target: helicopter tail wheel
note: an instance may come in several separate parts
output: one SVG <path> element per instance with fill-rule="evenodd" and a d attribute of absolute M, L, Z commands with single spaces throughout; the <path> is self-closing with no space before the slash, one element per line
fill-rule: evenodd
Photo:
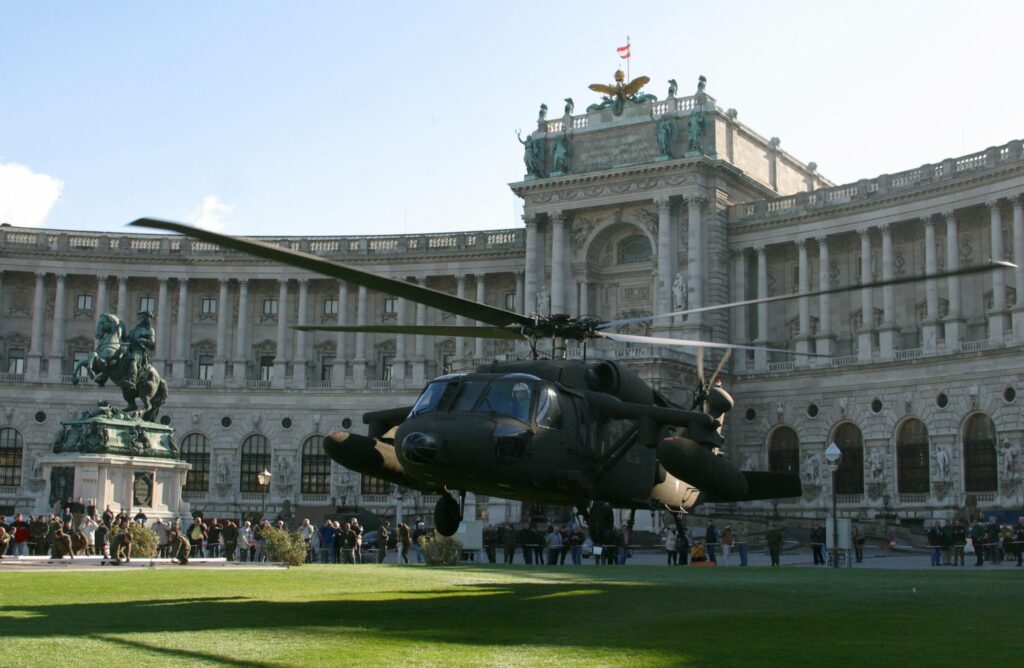
<path fill-rule="evenodd" d="M 437 502 L 434 512 L 434 519 L 435 529 L 442 535 L 447 536 L 451 536 L 455 534 L 461 522 L 461 511 L 459 503 L 451 494 L 446 493 L 441 496 Z"/>
<path fill-rule="evenodd" d="M 607 502 L 595 501 L 591 505 L 587 515 L 587 525 L 590 536 L 592 540 L 595 544 L 604 544 L 611 543 L 613 539 L 614 527 L 614 518 L 612 508 Z"/>

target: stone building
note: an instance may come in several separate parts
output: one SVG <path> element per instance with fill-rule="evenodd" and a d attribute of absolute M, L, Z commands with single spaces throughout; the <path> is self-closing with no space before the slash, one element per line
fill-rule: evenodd
<path fill-rule="evenodd" d="M 1021 141 L 839 186 L 739 121 L 736 110 L 722 110 L 701 84 L 696 95 L 592 107 L 586 114 L 539 121 L 527 144 L 528 174 L 510 187 L 523 199 L 525 228 L 465 233 L 389 236 L 282 237 L 266 240 L 520 312 L 594 314 L 611 320 L 775 295 L 791 295 L 897 277 L 907 277 L 1024 256 L 1024 152 Z M 399 501 L 392 486 L 342 470 L 323 457 L 320 436 L 345 427 L 360 430 L 363 411 L 412 404 L 426 380 L 447 370 L 527 354 L 525 348 L 509 342 L 432 336 L 302 333 L 289 327 L 306 323 L 465 324 L 463 318 L 178 237 L 121 233 L 87 233 L 2 227 L 0 231 L 0 509 L 24 508 L 44 484 L 34 463 L 49 446 L 60 420 L 116 392 L 70 386 L 73 363 L 92 350 L 94 320 L 106 310 L 132 321 L 140 309 L 156 313 L 158 346 L 153 359 L 172 385 L 165 413 L 193 470 L 183 494 L 193 508 L 223 515 L 266 505 L 316 517 L 338 506 L 362 505 L 389 514 Z M 884 510 L 910 520 L 947 516 L 972 493 L 982 507 L 1022 507 L 1021 412 L 1017 389 L 1024 376 L 1024 269 L 1001 270 L 880 289 L 865 289 L 653 321 L 630 331 L 757 345 L 823 355 L 816 357 L 759 352 L 733 356 L 724 380 L 738 402 L 727 423 L 728 455 L 743 467 L 799 471 L 805 484 L 802 499 L 754 505 L 754 510 L 819 515 L 832 497 L 822 452 L 834 440 L 844 452 L 836 489 L 843 511 L 868 518 Z M 685 402 L 693 385 L 694 351 L 598 342 L 587 346 L 587 358 L 623 360 L 663 393 Z M 477 497 L 474 513 L 495 521 L 519 517 L 520 504 Z M 400 500 L 406 513 L 429 514 L 435 499 L 410 491 Z M 266 467 L 275 474 L 266 498 L 254 475 Z"/>

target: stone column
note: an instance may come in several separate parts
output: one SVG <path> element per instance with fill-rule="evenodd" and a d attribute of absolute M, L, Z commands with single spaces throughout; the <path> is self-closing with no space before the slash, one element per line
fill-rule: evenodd
<path fill-rule="evenodd" d="M 225 379 L 227 357 L 228 325 L 230 316 L 229 295 L 230 279 L 220 278 L 218 282 L 219 290 L 217 306 L 217 350 L 214 359 L 212 384 L 217 387 L 224 387 Z"/>
<path fill-rule="evenodd" d="M 465 337 L 460 336 L 455 338 L 455 345 L 454 358 L 457 363 L 462 363 L 465 357 Z M 456 293 L 458 297 L 465 298 L 466 278 L 465 274 L 459 274 L 455 276 L 456 284 Z M 461 327 L 466 325 L 466 318 L 458 314 L 455 319 L 455 325 Z"/>
<path fill-rule="evenodd" d="M 675 257 L 672 239 L 670 198 L 666 197 L 657 197 L 654 201 L 658 214 L 658 290 L 657 313 L 669 313 L 675 309 L 672 300 L 673 279 L 675 272 L 674 261 Z"/>
<path fill-rule="evenodd" d="M 299 330 L 295 330 L 295 345 L 293 361 L 293 372 L 292 383 L 294 387 L 305 388 L 307 379 L 309 354 L 308 345 L 309 338 L 306 332 Z M 299 278 L 298 282 L 299 286 L 297 325 L 307 325 L 309 278 Z"/>
<path fill-rule="evenodd" d="M 421 334 L 417 334 L 414 338 L 414 351 L 413 374 L 412 382 L 415 387 L 423 387 L 426 381 L 425 335 Z M 415 320 L 417 327 L 421 327 L 425 326 L 427 322 L 426 315 L 426 305 L 417 302 L 415 309 Z"/>
<path fill-rule="evenodd" d="M 168 279 L 161 277 L 158 281 L 158 294 L 156 320 L 156 339 L 153 357 L 158 373 L 165 375 L 167 371 L 167 362 L 170 357 L 170 335 L 171 313 L 168 296 Z M 126 314 L 131 312 L 125 304 Z"/>
<path fill-rule="evenodd" d="M 873 354 L 873 335 L 874 323 L 872 290 L 867 288 L 861 288 L 862 325 L 858 335 L 858 361 L 871 361 Z M 861 255 L 861 284 L 872 283 L 871 266 L 871 249 L 870 228 L 865 228 L 857 231 L 860 237 Z"/>
<path fill-rule="evenodd" d="M 567 215 L 559 212 L 552 220 L 552 247 L 551 270 L 551 313 L 567 313 L 565 298 L 567 281 L 566 238 Z"/>
<path fill-rule="evenodd" d="M 236 387 L 244 387 L 247 374 L 248 346 L 247 333 L 250 317 L 248 303 L 248 279 L 241 277 L 238 281 L 239 288 L 238 293 L 238 315 L 236 325 L 236 340 L 233 359 L 232 384 Z"/>
<path fill-rule="evenodd" d="M 120 320 L 125 321 L 129 312 L 128 307 L 128 277 L 124 275 L 118 275 L 118 301 L 116 314 Z M 164 369 L 158 369 L 161 373 Z M 157 345 L 159 348 L 159 341 Z"/>
<path fill-rule="evenodd" d="M 819 328 L 816 340 L 816 353 L 826 355 L 833 355 L 835 351 L 835 341 L 831 326 L 831 302 L 829 294 L 821 294 L 819 298 Z M 819 236 L 817 240 L 819 251 L 819 290 L 826 290 L 830 288 L 831 282 L 828 240 L 826 236 Z"/>
<path fill-rule="evenodd" d="M 529 314 L 538 310 L 536 299 L 538 288 L 538 239 L 539 233 L 537 216 L 525 217 L 526 231 L 526 246 L 525 269 L 525 297 L 533 301 L 528 306 L 525 299 L 521 307 L 522 313 Z"/>
<path fill-rule="evenodd" d="M 172 361 L 173 367 L 172 375 L 177 383 L 182 385 L 187 375 L 188 350 L 187 345 L 187 325 L 189 321 L 188 286 L 189 278 L 183 277 L 178 279 L 179 290 L 178 303 L 178 313 L 174 357 Z"/>
<path fill-rule="evenodd" d="M 98 321 L 100 315 L 106 312 L 109 308 L 108 289 L 107 281 L 109 276 L 101 274 L 97 276 L 97 292 L 96 307 L 94 312 L 95 318 Z"/>
<path fill-rule="evenodd" d="M 355 338 L 355 356 L 352 367 L 353 386 L 359 388 L 366 387 L 366 332 L 357 332 Z M 359 286 L 358 291 L 357 314 L 357 326 L 367 326 L 367 287 Z"/>
<path fill-rule="evenodd" d="M 757 298 L 762 299 L 768 297 L 767 263 L 766 250 L 765 246 L 760 246 L 755 249 L 757 256 L 758 263 L 757 272 Z M 758 303 L 757 308 L 757 337 L 754 344 L 765 346 L 768 341 L 768 303 Z M 767 352 L 763 350 L 757 350 L 754 354 L 754 363 L 755 371 L 767 371 Z"/>
<path fill-rule="evenodd" d="M 925 321 L 922 326 L 922 347 L 925 353 L 934 354 L 937 350 L 937 343 L 939 327 L 939 313 L 938 284 L 937 279 L 928 279 L 926 283 L 926 312 Z M 929 217 L 923 220 L 925 235 L 925 272 L 930 275 L 938 272 L 937 259 L 936 238 L 933 220 Z"/>
<path fill-rule="evenodd" d="M 961 291 L 960 276 L 950 276 L 947 280 L 949 312 L 944 322 L 945 347 L 948 352 L 958 351 L 966 332 L 966 325 L 961 315 Z M 946 271 L 957 271 L 960 267 L 958 223 L 955 211 L 950 209 L 941 214 L 946 220 Z"/>
<path fill-rule="evenodd" d="M 343 387 L 345 383 L 347 362 L 347 346 L 348 334 L 344 332 L 336 332 L 336 351 L 335 360 L 332 370 L 332 387 Z M 346 281 L 339 281 L 338 294 L 338 304 L 337 325 L 343 325 L 348 323 L 348 287 Z"/>
<path fill-rule="evenodd" d="M 272 387 L 277 388 L 284 388 L 287 370 L 288 360 L 287 338 L 288 328 L 288 309 L 289 278 L 279 279 L 279 292 L 277 316 L 277 330 Z"/>
<path fill-rule="evenodd" d="M 733 301 L 742 301 L 746 299 L 747 271 L 747 249 L 742 248 L 733 252 L 733 270 L 734 274 L 733 283 Z M 749 340 L 747 317 L 747 307 L 739 307 L 731 310 L 733 326 L 733 334 L 734 342 L 740 344 L 748 344 Z M 748 350 L 735 350 L 733 356 L 733 370 L 737 373 L 744 373 L 747 369 Z"/>
<path fill-rule="evenodd" d="M 485 304 L 485 274 L 481 273 L 475 274 L 476 286 L 476 302 L 480 304 Z M 474 358 L 478 360 L 482 359 L 485 355 L 485 338 L 476 337 L 475 341 Z M 486 323 L 478 322 L 476 326 L 485 326 Z"/>
<path fill-rule="evenodd" d="M 392 367 L 391 378 L 393 387 L 405 387 L 407 355 L 407 340 L 409 335 L 405 334 L 397 334 L 396 339 L 395 357 Z M 397 311 L 396 318 L 396 324 L 404 327 L 407 323 L 407 303 L 404 298 L 398 297 L 396 304 Z"/>
<path fill-rule="evenodd" d="M 992 270 L 992 310 L 988 313 L 989 335 L 989 342 L 995 345 L 1003 345 L 1006 328 L 1006 306 L 1005 269 L 1000 268 Z M 1002 216 L 1000 200 L 994 200 L 986 203 L 990 213 L 990 235 L 991 259 L 995 261 L 1004 259 L 1002 224 Z"/>
<path fill-rule="evenodd" d="M 1013 260 L 1018 265 L 1014 271 L 1016 296 L 1012 312 L 1013 341 L 1018 342 L 1024 342 L 1024 198 L 1018 196 L 1013 199 L 1013 241 L 1014 251 Z"/>
<path fill-rule="evenodd" d="M 688 219 L 688 297 L 687 304 L 689 309 L 701 308 L 704 304 L 703 299 L 705 245 L 701 216 L 704 197 L 698 194 L 686 195 Z M 699 325 L 703 322 L 704 316 L 700 313 L 687 316 L 687 325 Z"/>
<path fill-rule="evenodd" d="M 32 315 L 32 333 L 29 351 L 27 355 L 25 376 L 27 380 L 41 380 L 41 361 L 44 349 L 43 344 L 45 308 L 46 300 L 45 273 L 35 273 L 35 288 Z"/>
<path fill-rule="evenodd" d="M 515 282 L 516 304 L 516 311 L 521 314 L 525 314 L 528 312 L 526 308 L 526 295 L 524 277 L 524 272 L 520 271 L 514 272 Z"/>
<path fill-rule="evenodd" d="M 60 273 L 55 275 L 55 297 L 52 336 L 49 348 L 49 360 L 48 377 L 50 382 L 60 383 L 63 370 L 63 356 L 66 326 L 66 274 Z"/>
<path fill-rule="evenodd" d="M 798 315 L 799 329 L 796 344 L 796 352 L 801 353 L 811 352 L 810 303 L 810 297 L 799 297 L 798 302 Z M 795 241 L 798 251 L 798 294 L 806 294 L 810 291 L 808 250 L 805 239 L 799 239 Z M 797 355 L 794 362 L 798 366 L 808 366 L 810 358 L 805 355 Z"/>
<path fill-rule="evenodd" d="M 894 286 L 882 287 L 883 301 L 883 321 L 879 330 L 879 346 L 881 359 L 890 360 L 894 358 L 896 328 L 894 312 Z M 884 281 L 892 280 L 894 268 L 894 257 L 890 225 L 886 224 L 880 227 L 882 238 L 882 277 Z"/>
<path fill-rule="evenodd" d="M 586 315 L 590 314 L 589 297 L 589 279 L 584 275 L 579 282 L 579 296 L 578 315 Z"/>

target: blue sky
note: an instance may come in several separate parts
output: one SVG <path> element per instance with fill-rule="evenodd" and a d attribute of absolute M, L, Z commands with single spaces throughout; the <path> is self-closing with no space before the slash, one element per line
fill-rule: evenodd
<path fill-rule="evenodd" d="M 578 111 L 597 99 L 586 85 L 609 80 L 619 62 L 614 49 L 632 38 L 631 75 L 650 75 L 649 91 L 663 97 L 672 77 L 688 95 L 700 73 L 708 77 L 708 92 L 763 136 L 780 136 L 784 148 L 839 183 L 905 169 L 1022 138 L 1019 35 L 1024 3 L 1012 2 L 701 3 L 535 2 L 39 2 L 0 0 L 0 222 L 80 230 L 117 230 L 142 215 L 204 222 L 237 234 L 380 234 L 512 227 L 522 223 L 508 183 L 522 178 L 522 152 L 514 131 L 532 131 L 541 101 L 559 115 L 565 97 L 573 97 Z"/>

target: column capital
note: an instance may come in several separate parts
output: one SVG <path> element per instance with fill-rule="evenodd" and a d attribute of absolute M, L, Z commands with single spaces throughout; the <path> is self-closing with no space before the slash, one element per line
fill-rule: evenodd
<path fill-rule="evenodd" d="M 37 283 L 45 280 L 47 273 L 45 272 L 37 272 L 36 271 L 35 276 Z"/>
<path fill-rule="evenodd" d="M 951 220 L 955 221 L 956 217 L 956 209 L 945 209 L 937 214 L 942 217 L 947 221 Z"/>
<path fill-rule="evenodd" d="M 878 226 L 881 234 L 883 238 L 887 237 L 891 237 L 891 226 L 889 223 L 885 223 Z"/>
<path fill-rule="evenodd" d="M 802 239 L 796 239 L 794 242 L 796 246 L 799 250 L 801 250 L 805 249 L 806 245 L 806 239 L 800 238 Z"/>
<path fill-rule="evenodd" d="M 304 288 L 308 287 L 308 284 L 310 280 L 308 277 L 301 277 L 296 279 L 300 287 L 300 288 Z"/>
<path fill-rule="evenodd" d="M 823 246 L 827 248 L 828 240 L 827 235 L 822 235 L 814 237 L 816 242 L 817 242 L 819 246 Z"/>
<path fill-rule="evenodd" d="M 707 201 L 707 197 L 704 193 L 696 192 L 689 193 L 686 193 L 682 196 L 689 206 L 702 207 L 705 201 Z"/>
<path fill-rule="evenodd" d="M 535 227 L 539 224 L 539 219 L 537 214 L 527 215 L 523 214 L 522 218 L 526 227 Z"/>
<path fill-rule="evenodd" d="M 993 198 L 985 202 L 985 206 L 991 210 L 995 209 L 996 211 L 1002 198 Z"/>
<path fill-rule="evenodd" d="M 180 277 L 176 280 L 178 280 L 179 286 L 183 287 L 188 285 L 190 279 L 187 277 Z"/>
<path fill-rule="evenodd" d="M 659 212 L 660 213 L 670 208 L 670 198 L 667 196 L 659 196 L 654 198 L 654 203 Z"/>
<path fill-rule="evenodd" d="M 410 275 L 411 276 L 406 276 L 404 280 L 409 283 L 412 284 L 417 285 L 419 284 L 420 278 L 416 276 Z"/>
<path fill-rule="evenodd" d="M 220 287 L 224 288 L 225 287 L 229 284 L 231 279 L 227 278 L 218 278 L 217 280 Z"/>
<path fill-rule="evenodd" d="M 482 272 L 478 272 L 480 273 L 475 273 L 474 276 L 475 280 L 479 283 L 484 282 L 486 274 Z"/>
<path fill-rule="evenodd" d="M 747 253 L 750 249 L 747 247 L 741 247 L 737 248 L 733 248 L 729 250 L 730 257 L 734 260 L 742 259 L 746 257 Z"/>
<path fill-rule="evenodd" d="M 55 272 L 54 275 L 56 280 L 60 282 L 64 282 L 67 278 L 68 274 L 64 272 Z"/>
<path fill-rule="evenodd" d="M 1014 208 L 1020 208 L 1024 207 L 1024 193 L 1012 197 L 1010 200 Z"/>
<path fill-rule="evenodd" d="M 109 275 L 105 274 L 97 274 L 96 277 L 97 281 L 100 283 L 106 282 L 110 277 Z"/>
<path fill-rule="evenodd" d="M 290 281 L 290 277 L 283 277 L 278 279 L 279 283 L 280 286 L 287 287 Z"/>
<path fill-rule="evenodd" d="M 236 279 L 238 283 L 240 288 L 247 288 L 250 279 L 246 278 L 242 277 L 244 278 L 240 278 Z"/>
<path fill-rule="evenodd" d="M 165 285 L 168 283 L 169 279 L 166 277 L 158 277 L 157 279 L 159 284 L 161 285 Z M 123 281 L 127 281 L 129 277 L 123 276 L 122 276 L 118 278 Z"/>
<path fill-rule="evenodd" d="M 930 229 L 934 229 L 934 220 L 930 216 L 924 217 L 919 219 L 924 226 L 926 230 L 930 228 Z"/>
<path fill-rule="evenodd" d="M 561 211 L 552 212 L 549 216 L 552 223 L 558 226 L 562 226 L 570 220 L 570 216 L 567 212 Z"/>
<path fill-rule="evenodd" d="M 459 284 L 464 284 L 466 280 L 466 275 L 464 274 L 455 274 L 455 279 L 458 285 Z"/>
<path fill-rule="evenodd" d="M 754 250 L 758 256 L 764 256 L 766 253 L 766 246 L 764 245 L 759 245 L 754 247 Z"/>
<path fill-rule="evenodd" d="M 870 227 L 861 228 L 857 230 L 857 234 L 862 240 L 866 238 L 870 238 L 871 231 L 872 227 L 868 226 Z"/>

